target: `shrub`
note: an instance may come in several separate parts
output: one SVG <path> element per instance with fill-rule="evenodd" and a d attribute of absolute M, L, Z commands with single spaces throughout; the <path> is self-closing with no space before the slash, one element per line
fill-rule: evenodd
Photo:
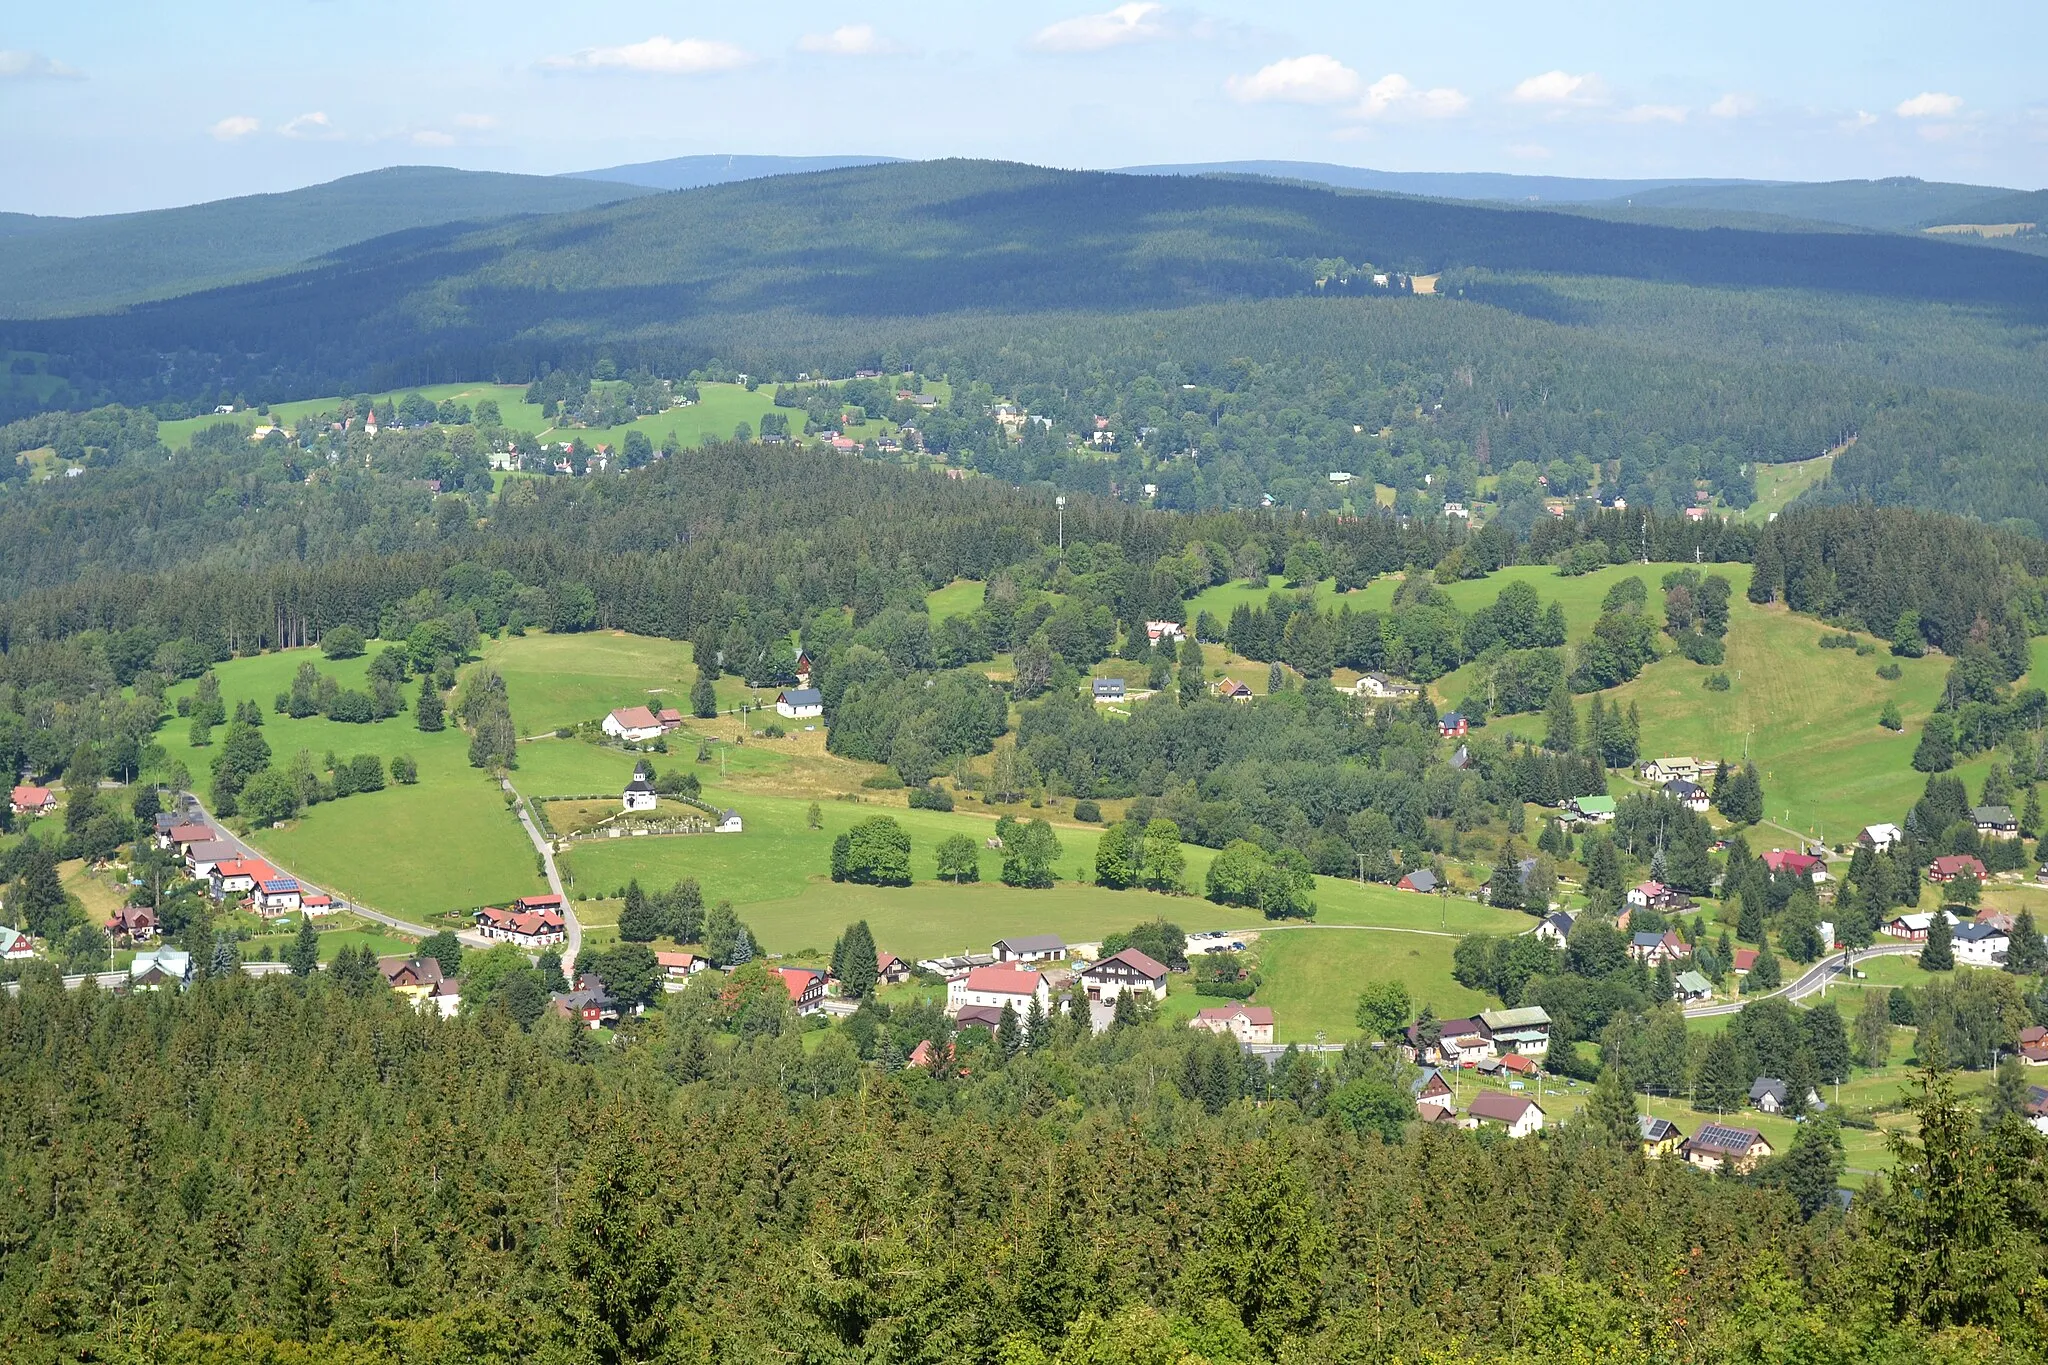
<path fill-rule="evenodd" d="M 1853 649 L 1857 648 L 1858 641 L 1852 633 L 1844 632 L 1836 632 L 1823 635 L 1818 642 L 1820 649 L 1839 649 L 1844 648 Z"/>
<path fill-rule="evenodd" d="M 362 631 L 352 626 L 342 625 L 326 632 L 321 641 L 321 648 L 327 659 L 336 660 L 358 657 L 365 652 L 366 641 Z"/>
<path fill-rule="evenodd" d="M 1880 678 L 1889 681 L 1897 681 L 1902 675 L 1901 665 L 1894 661 L 1890 661 L 1879 666 L 1876 671 L 1876 675 Z"/>
<path fill-rule="evenodd" d="M 763 729 L 763 738 L 778 739 L 785 737 L 786 733 L 783 727 L 776 723 L 771 722 Z"/>
<path fill-rule="evenodd" d="M 1703 686 L 1708 690 L 1719 692 L 1729 691 L 1731 684 L 1728 675 L 1724 672 L 1718 672 L 1711 675 L 1704 680 Z"/>
<path fill-rule="evenodd" d="M 1894 732 L 1901 731 L 1903 727 L 1902 715 L 1896 702 L 1888 700 L 1882 708 L 1879 719 L 1880 726 Z"/>
<path fill-rule="evenodd" d="M 1102 814 L 1098 803 L 1091 799 L 1083 799 L 1075 802 L 1072 814 L 1077 821 L 1088 823 L 1099 823 L 1102 819 Z"/>
<path fill-rule="evenodd" d="M 877 790 L 900 790 L 906 785 L 898 774 L 892 769 L 885 770 L 862 781 L 863 788 Z"/>
<path fill-rule="evenodd" d="M 950 792 L 934 783 L 910 789 L 908 803 L 911 808 L 948 812 L 954 810 L 955 802 Z"/>

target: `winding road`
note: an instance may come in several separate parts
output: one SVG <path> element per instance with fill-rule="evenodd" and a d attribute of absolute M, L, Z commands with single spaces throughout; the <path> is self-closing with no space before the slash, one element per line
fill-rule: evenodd
<path fill-rule="evenodd" d="M 563 975 L 574 983 L 574 966 L 582 945 L 582 929 L 561 880 L 550 843 L 544 838 L 531 818 L 527 803 L 512 784 L 508 775 L 500 779 L 503 790 L 513 798 L 515 811 L 542 862 L 545 877 L 552 892 L 560 897 L 563 910 L 565 938 L 561 963 Z"/>
<path fill-rule="evenodd" d="M 1816 963 L 1797 978 L 1773 991 L 1731 1001 L 1693 1007 L 1684 1011 L 1686 1018 L 1706 1018 L 1738 1013 L 1750 1002 L 1779 996 L 1792 1000 L 1801 999 L 1821 989 L 1835 978 L 1848 975 L 1855 962 L 1883 956 L 1916 955 L 1922 951 L 1922 945 L 1901 942 L 1877 944 L 1861 950 L 1850 950 L 1838 955 L 1832 954 Z"/>

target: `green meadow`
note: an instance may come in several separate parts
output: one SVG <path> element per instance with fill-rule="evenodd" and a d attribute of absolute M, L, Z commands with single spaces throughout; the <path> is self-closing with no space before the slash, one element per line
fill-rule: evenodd
<path fill-rule="evenodd" d="M 1457 1017 L 1494 1005 L 1492 999 L 1458 985 L 1450 975 L 1455 938 L 1319 927 L 1264 929 L 1256 947 L 1262 979 L 1256 1002 L 1274 1008 L 1279 1042 L 1312 1042 L 1319 1031 L 1330 1041 L 1344 1041 L 1357 1035 L 1356 998 L 1366 983 L 1392 979 L 1404 984 L 1415 1007 L 1430 1003 L 1439 1018 Z"/>
<path fill-rule="evenodd" d="M 303 748 L 319 763 L 329 751 L 343 759 L 365 754 L 414 757 L 420 781 L 313 806 L 284 828 L 253 832 L 251 842 L 287 869 L 373 908 L 417 919 L 544 890 L 530 844 L 490 777 L 467 764 L 468 737 L 454 727 L 432 735 L 416 730 L 410 710 L 371 725 L 342 724 L 319 716 L 295 720 L 272 711 L 273 698 L 287 689 L 300 662 L 308 660 L 349 687 L 363 684 L 368 658 L 331 662 L 311 648 L 235 660 L 215 666 L 230 714 L 238 701 L 255 701 L 265 716 L 263 733 L 277 764 Z M 191 747 L 183 721 L 173 715 L 160 735 L 170 759 L 185 764 L 202 793 L 225 728 L 216 728 L 211 747 Z M 190 694 L 192 682 L 172 689 L 171 698 Z"/>

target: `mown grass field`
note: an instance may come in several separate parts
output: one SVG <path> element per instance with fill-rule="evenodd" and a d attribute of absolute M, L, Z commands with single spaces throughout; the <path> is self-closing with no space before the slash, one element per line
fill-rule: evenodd
<path fill-rule="evenodd" d="M 523 736 L 541 735 L 588 720 L 600 720 L 610 710 L 640 705 L 656 710 L 669 706 L 689 714 L 689 693 L 696 680 L 693 647 L 687 642 L 608 631 L 561 635 L 534 632 L 487 642 L 483 660 L 505 677 L 515 723 Z M 724 675 L 714 684 L 720 708 L 773 704 L 777 688 L 749 688 L 739 679 Z"/>
<path fill-rule="evenodd" d="M 278 765 L 303 748 L 319 763 L 329 751 L 344 759 L 363 754 L 412 756 L 419 766 L 420 781 L 314 806 L 284 828 L 254 832 L 250 841 L 291 871 L 380 911 L 418 918 L 544 890 L 530 844 L 490 778 L 467 764 L 467 737 L 454 727 L 433 735 L 416 730 L 411 712 L 368 725 L 341 724 L 318 716 L 295 720 L 272 711 L 272 699 L 287 688 L 300 662 L 308 660 L 349 687 L 362 684 L 368 658 L 330 662 L 316 650 L 304 648 L 231 661 L 215 666 L 229 713 L 239 701 L 255 701 L 265 716 L 263 734 Z M 202 793 L 225 729 L 215 729 L 212 746 L 196 749 L 188 743 L 185 723 L 173 715 L 160 736 L 172 760 L 185 763 Z M 172 698 L 190 693 L 193 683 L 172 690 Z"/>
<path fill-rule="evenodd" d="M 927 593 L 927 607 L 932 621 L 936 623 L 955 615 L 968 615 L 983 604 L 986 594 L 986 584 L 974 580 L 960 579 Z"/>
<path fill-rule="evenodd" d="M 1808 460 L 1781 464 L 1758 464 L 1755 469 L 1755 501 L 1738 515 L 1738 519 L 1754 523 L 1765 523 L 1775 514 L 1783 511 L 1795 499 L 1821 481 L 1831 472 L 1834 457 L 1833 453 Z"/>
<path fill-rule="evenodd" d="M 1359 1032 L 1355 1017 L 1357 996 L 1367 983 L 1391 979 L 1403 983 L 1415 1008 L 1429 1003 L 1441 1018 L 1457 1017 L 1496 1003 L 1453 982 L 1450 972 L 1455 938 L 1342 928 L 1283 928 L 1264 929 L 1256 946 L 1262 980 L 1255 1002 L 1274 1008 L 1278 1041 L 1312 1042 L 1319 1031 L 1330 1041 L 1347 1041 Z"/>

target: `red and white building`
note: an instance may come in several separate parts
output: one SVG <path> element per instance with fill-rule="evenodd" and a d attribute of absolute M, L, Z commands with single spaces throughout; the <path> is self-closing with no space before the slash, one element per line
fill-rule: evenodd
<path fill-rule="evenodd" d="M 961 1007 L 973 1005 L 989 1006 L 999 1010 L 1007 1004 L 1015 1009 L 1021 1019 L 1035 999 L 1042 1009 L 1049 1006 L 1049 990 L 1042 976 L 1034 969 L 1007 964 L 975 967 L 964 975 L 948 981 L 948 1011 L 957 1015 Z"/>
<path fill-rule="evenodd" d="M 1773 849 L 1762 854 L 1761 861 L 1773 874 L 1784 873 L 1806 877 L 1816 883 L 1824 882 L 1827 876 L 1824 859 L 1818 856 L 1802 852 Z"/>
<path fill-rule="evenodd" d="M 1946 855 L 1936 858 L 1930 866 L 1927 873 L 1928 880 L 1937 884 L 1946 884 L 1965 870 L 1971 871 L 1981 882 L 1987 875 L 1986 865 L 1973 855 Z"/>
<path fill-rule="evenodd" d="M 275 875 L 257 882 L 250 895 L 250 907 L 259 914 L 267 918 L 293 912 L 301 908 L 302 891 L 299 883 L 293 878 Z"/>
<path fill-rule="evenodd" d="M 822 1008 L 825 998 L 827 973 L 811 968 L 785 967 L 777 970 L 788 992 L 792 1004 L 799 1015 L 813 1014 Z"/>
<path fill-rule="evenodd" d="M 659 738 L 664 732 L 660 719 L 646 705 L 612 710 L 601 724 L 605 734 L 628 743 L 640 743 Z"/>
<path fill-rule="evenodd" d="M 275 869 L 259 859 L 232 858 L 216 863 L 210 873 L 211 892 L 215 899 L 249 893 L 261 882 L 278 877 Z"/>
<path fill-rule="evenodd" d="M 1241 1002 L 1226 1006 L 1201 1009 L 1190 1022 L 1190 1027 L 1206 1029 L 1214 1033 L 1230 1035 L 1242 1044 L 1272 1044 L 1275 1039 L 1275 1017 L 1271 1007 L 1248 1005 Z"/>
<path fill-rule="evenodd" d="M 566 937 L 562 897 L 555 895 L 522 897 L 508 908 L 483 907 L 474 912 L 478 931 L 484 938 L 512 942 L 522 947 L 537 948 L 562 943 Z"/>
<path fill-rule="evenodd" d="M 39 815 L 54 810 L 57 804 L 55 794 L 48 787 L 19 785 L 12 788 L 11 799 L 11 811 L 17 815 Z"/>

